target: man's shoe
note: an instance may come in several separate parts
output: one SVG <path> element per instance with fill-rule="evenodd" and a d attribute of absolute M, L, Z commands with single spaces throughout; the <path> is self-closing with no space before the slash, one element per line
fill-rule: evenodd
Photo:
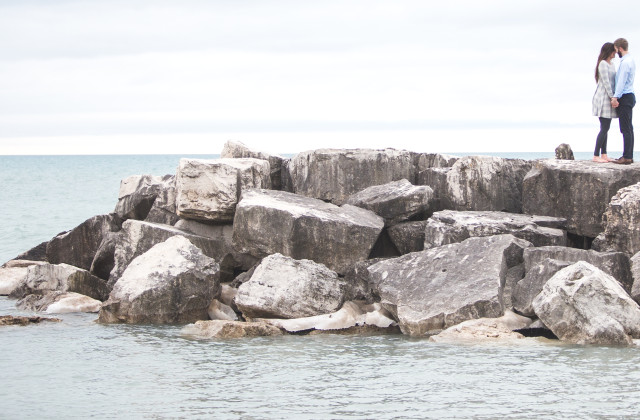
<path fill-rule="evenodd" d="M 622 157 L 618 159 L 613 161 L 613 163 L 627 165 L 633 163 L 633 159 L 629 159 Z"/>

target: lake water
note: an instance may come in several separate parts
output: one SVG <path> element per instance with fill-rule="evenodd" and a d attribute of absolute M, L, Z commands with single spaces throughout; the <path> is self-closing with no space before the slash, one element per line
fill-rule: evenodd
<path fill-rule="evenodd" d="M 216 341 L 199 341 L 180 336 L 180 326 L 99 325 L 94 314 L 60 314 L 64 322 L 0 328 L 0 419 L 51 418 L 232 418 L 255 419 L 278 418 L 326 419 L 517 418 L 638 418 L 640 411 L 640 349 L 564 345 L 555 341 L 528 339 L 517 345 L 445 345 L 399 335 L 364 337 L 330 335 L 294 336 Z M 132 174 L 148 173 L 158 175 L 175 172 L 180 156 L 52 156 L 30 157 L 0 156 L 1 208 L 5 220 L 0 229 L 0 263 L 96 214 L 108 213 L 115 206 L 120 179 Z M 0 314 L 32 315 L 16 310 L 13 301 L 0 297 Z M 552 154 L 502 154 L 506 157 L 552 157 Z"/>

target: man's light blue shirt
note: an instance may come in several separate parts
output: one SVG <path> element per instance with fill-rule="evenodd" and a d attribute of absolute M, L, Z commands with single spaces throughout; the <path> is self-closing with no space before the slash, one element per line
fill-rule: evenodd
<path fill-rule="evenodd" d="M 629 54 L 625 54 L 621 59 L 618 71 L 615 77 L 615 90 L 614 97 L 619 98 L 623 95 L 629 93 L 634 93 L 634 86 L 633 88 L 636 67 L 634 59 Z"/>

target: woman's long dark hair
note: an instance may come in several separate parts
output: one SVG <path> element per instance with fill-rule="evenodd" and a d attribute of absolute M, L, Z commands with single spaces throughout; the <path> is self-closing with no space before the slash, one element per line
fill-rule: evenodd
<path fill-rule="evenodd" d="M 598 59 L 595 71 L 595 78 L 597 83 L 599 79 L 599 77 L 598 68 L 601 61 L 606 60 L 614 51 L 615 53 L 615 48 L 613 43 L 607 42 L 601 47 L 601 50 Z"/>

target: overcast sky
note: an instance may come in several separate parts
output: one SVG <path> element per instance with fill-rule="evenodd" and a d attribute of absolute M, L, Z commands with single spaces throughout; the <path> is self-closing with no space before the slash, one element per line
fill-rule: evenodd
<path fill-rule="evenodd" d="M 640 51 L 640 1 L 560 1 L 460 1 L 242 0 L 118 1 L 0 0 L 0 154 L 219 153 L 225 140 L 236 139 L 256 148 L 282 154 L 323 147 L 393 147 L 429 152 L 476 152 L 551 151 L 563 141 L 579 151 L 592 151 L 598 128 L 597 118 L 591 115 L 591 98 L 595 90 L 594 69 L 601 44 L 623 36 L 630 41 L 630 52 Z M 622 141 L 616 121 L 612 126 L 609 150 L 622 150 Z"/>

